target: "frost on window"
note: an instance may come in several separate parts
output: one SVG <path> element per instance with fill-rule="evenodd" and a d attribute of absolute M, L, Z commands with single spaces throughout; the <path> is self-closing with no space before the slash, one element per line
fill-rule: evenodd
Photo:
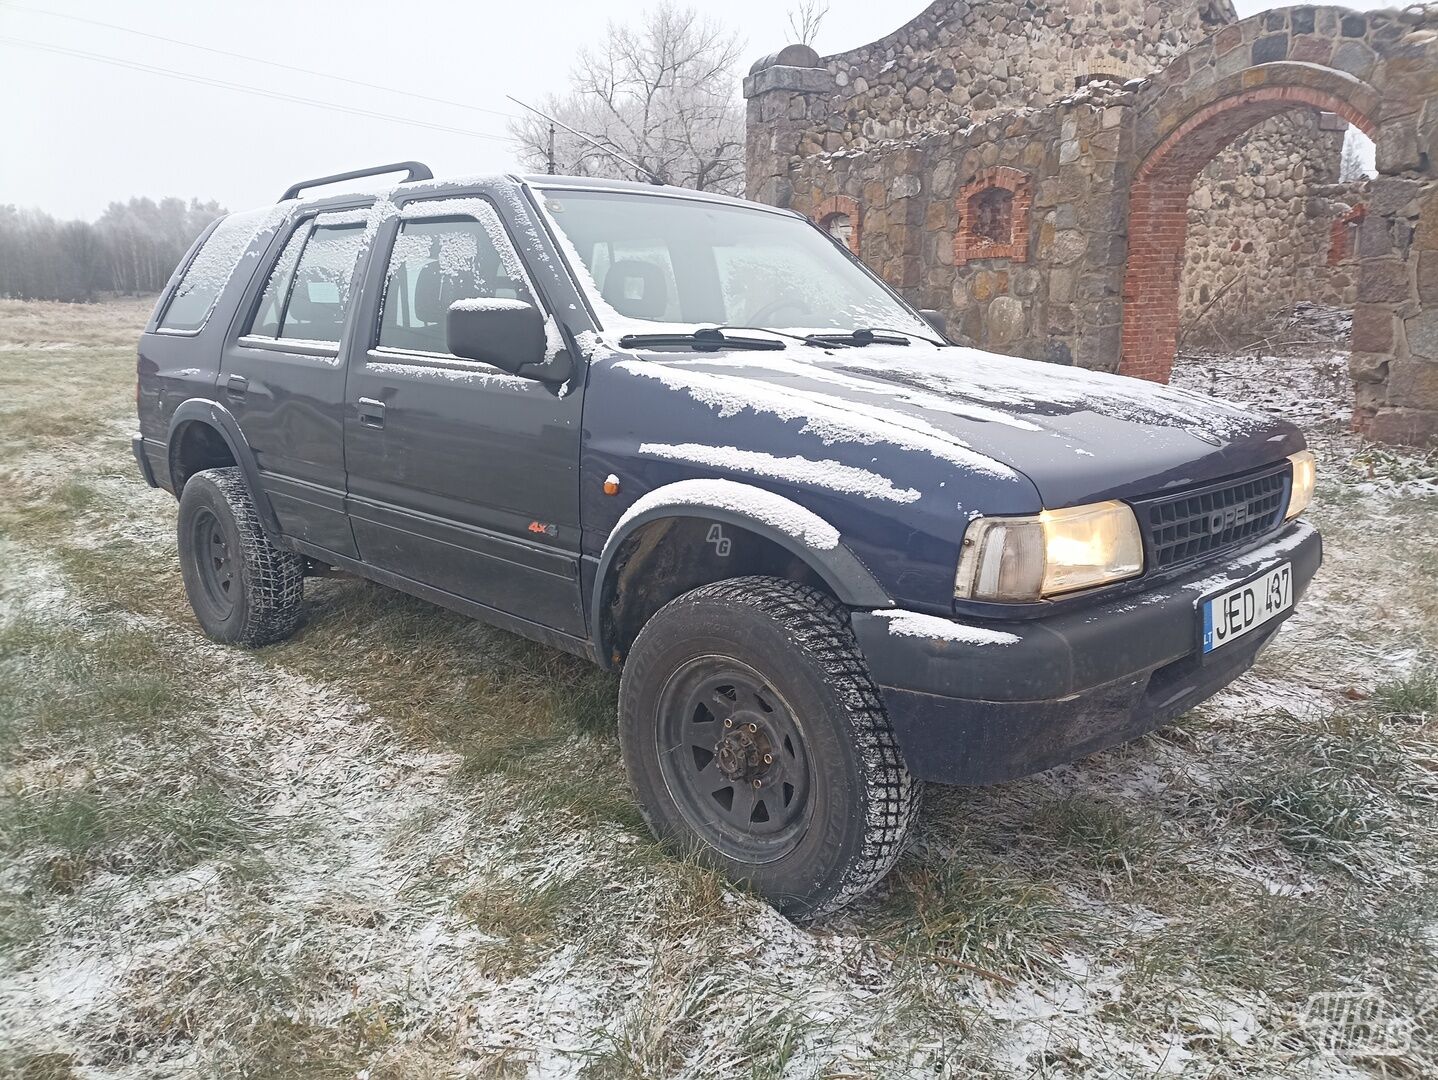
<path fill-rule="evenodd" d="M 305 220 L 292 234 L 270 275 L 259 307 L 249 329 L 251 335 L 274 338 L 278 337 L 291 284 L 299 257 L 309 233 L 311 222 Z"/>
<path fill-rule="evenodd" d="M 159 325 L 165 329 L 180 331 L 197 331 L 205 325 L 223 290 L 253 244 L 261 247 L 283 220 L 293 204 L 287 203 L 232 215 L 224 219 L 207 238 L 190 264 L 169 302 Z"/>
<path fill-rule="evenodd" d="M 455 302 L 486 299 L 534 302 L 524 279 L 512 273 L 518 261 L 496 245 L 496 235 L 488 222 L 472 218 L 429 220 L 413 218 L 404 220 L 393 247 L 387 269 L 378 343 L 383 347 L 439 354 L 447 353 L 447 313 Z"/>
<path fill-rule="evenodd" d="M 811 224 L 795 216 L 699 198 L 658 197 L 594 191 L 548 192 L 544 208 L 557 233 L 561 251 L 576 262 L 576 273 L 604 329 L 653 333 L 656 324 L 689 328 L 701 326 L 750 326 L 785 331 L 852 330 L 858 327 L 885 327 L 921 335 L 933 332 L 904 309 L 879 281 L 841 253 Z"/>
<path fill-rule="evenodd" d="M 280 338 L 338 343 L 343 327 L 352 277 L 364 242 L 365 226 L 357 223 L 341 225 L 317 224 L 311 233 L 299 257 L 284 314 Z"/>

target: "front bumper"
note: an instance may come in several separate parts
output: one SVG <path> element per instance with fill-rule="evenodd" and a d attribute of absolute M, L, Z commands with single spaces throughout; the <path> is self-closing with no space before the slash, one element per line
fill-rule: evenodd
<path fill-rule="evenodd" d="M 979 643 L 954 635 L 916 635 L 888 612 L 854 612 L 853 628 L 883 697 L 908 768 L 919 779 L 962 785 L 991 784 L 1036 772 L 1143 735 L 1203 701 L 1247 671 L 1287 614 L 1204 657 L 1200 648 L 1198 601 L 1247 581 L 1285 560 L 1292 564 L 1295 604 L 1305 591 L 1322 562 L 1322 541 L 1316 530 L 1299 520 L 1258 548 L 1140 594 L 1032 620 L 984 624 L 984 628 L 1003 632 L 1002 640 Z"/>

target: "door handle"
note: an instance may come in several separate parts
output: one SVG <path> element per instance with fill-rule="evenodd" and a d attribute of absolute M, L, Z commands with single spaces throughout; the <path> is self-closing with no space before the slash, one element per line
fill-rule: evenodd
<path fill-rule="evenodd" d="M 380 428 L 384 427 L 385 402 L 370 398 L 359 398 L 357 404 L 358 421 L 365 426 L 375 428 Z"/>
<path fill-rule="evenodd" d="M 226 387 L 227 396 L 235 400 L 243 400 L 247 394 L 248 382 L 246 377 L 239 375 L 230 375 L 227 380 Z"/>

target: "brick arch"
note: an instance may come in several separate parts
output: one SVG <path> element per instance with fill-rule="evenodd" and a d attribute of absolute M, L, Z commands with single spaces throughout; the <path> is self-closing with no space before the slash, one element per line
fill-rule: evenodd
<path fill-rule="evenodd" d="M 1356 96 L 1372 109 L 1372 89 L 1334 71 L 1339 87 L 1350 82 L 1368 93 L 1342 95 L 1310 85 L 1262 85 L 1264 69 L 1252 69 L 1261 76 L 1242 81 L 1261 83 L 1202 105 L 1158 139 L 1139 165 L 1129 193 L 1128 250 L 1122 290 L 1123 308 L 1120 373 L 1167 383 L 1176 355 L 1179 324 L 1179 292 L 1184 261 L 1188 198 L 1197 173 L 1224 147 L 1247 130 L 1280 113 L 1304 108 L 1334 112 L 1373 137 L 1377 128 L 1369 113 L 1350 99 Z M 1306 82 L 1315 82 L 1311 74 L 1304 73 Z"/>

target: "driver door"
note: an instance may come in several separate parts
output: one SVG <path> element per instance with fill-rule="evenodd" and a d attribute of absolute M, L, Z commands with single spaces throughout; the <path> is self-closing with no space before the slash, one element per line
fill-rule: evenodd
<path fill-rule="evenodd" d="M 544 307 L 492 204 L 479 198 L 447 201 L 427 216 L 424 202 L 414 202 L 379 231 L 369 267 L 368 304 L 349 358 L 345 439 L 351 521 L 362 559 L 371 565 L 491 609 L 571 635 L 585 634 L 579 583 L 578 462 L 582 395 L 452 355 L 446 349 L 445 318 L 451 303 L 470 298 L 516 298 Z"/>

